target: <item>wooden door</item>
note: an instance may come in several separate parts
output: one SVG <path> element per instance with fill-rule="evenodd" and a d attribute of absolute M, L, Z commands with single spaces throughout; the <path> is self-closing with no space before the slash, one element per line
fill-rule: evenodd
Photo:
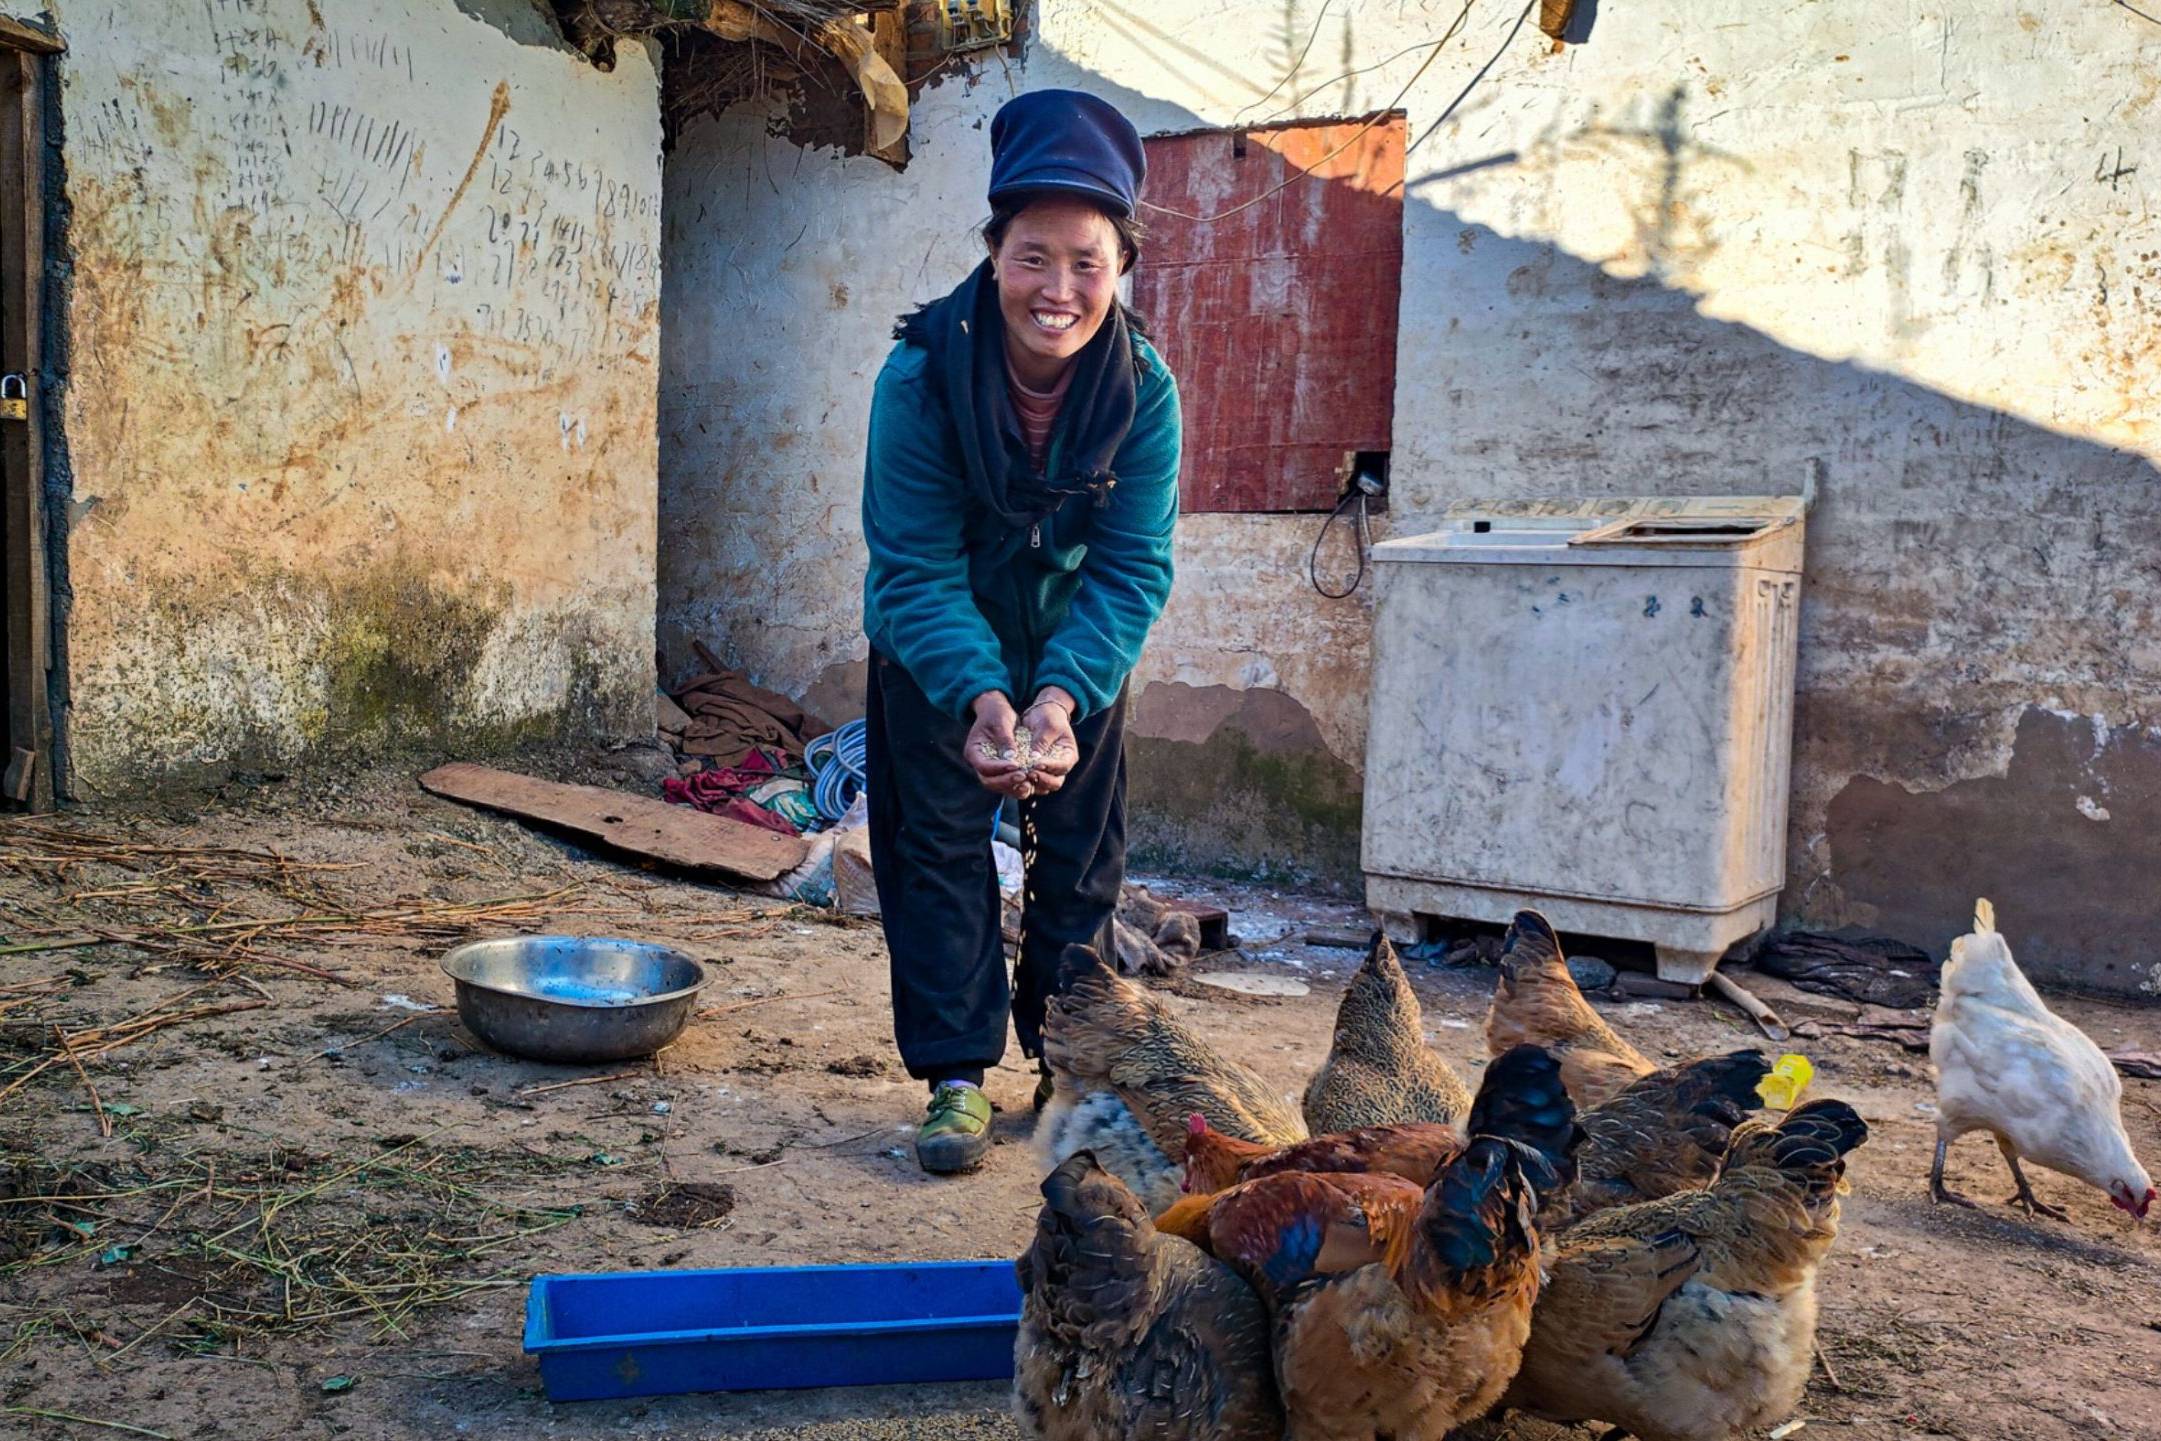
<path fill-rule="evenodd" d="M 5 581 L 0 587 L 0 645 L 4 645 L 6 685 L 4 771 L 0 771 L 0 803 L 48 810 L 54 799 L 49 693 L 51 644 L 42 461 L 44 434 L 39 392 L 43 280 L 43 106 L 51 56 L 64 49 L 56 38 L 19 21 L 0 17 L 0 377 L 0 395 L 24 397 L 23 414 L 15 417 L 0 403 L 0 553 L 4 553 Z"/>

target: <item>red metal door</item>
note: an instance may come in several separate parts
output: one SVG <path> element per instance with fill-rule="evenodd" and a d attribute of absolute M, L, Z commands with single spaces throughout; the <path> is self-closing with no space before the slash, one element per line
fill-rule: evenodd
<path fill-rule="evenodd" d="M 1401 281 L 1406 119 L 1392 113 L 1371 121 L 1304 122 L 1244 131 L 1213 131 L 1148 139 L 1144 254 L 1134 276 L 1134 300 L 1180 384 L 1186 429 L 1181 499 L 1188 511 L 1318 511 L 1334 506 L 1344 452 L 1391 449 L 1398 302 Z"/>

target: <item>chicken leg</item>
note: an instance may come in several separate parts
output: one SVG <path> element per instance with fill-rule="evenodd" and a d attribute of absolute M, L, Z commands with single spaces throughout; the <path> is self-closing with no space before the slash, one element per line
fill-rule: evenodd
<path fill-rule="evenodd" d="M 1970 1209 L 1978 1209 L 1974 1202 L 1947 1189 L 1944 1183 L 1944 1171 L 1949 1139 L 1940 1135 L 1930 1176 L 1930 1199 L 1936 1203 L 1949 1203 Z"/>
<path fill-rule="evenodd" d="M 2043 1215 L 2055 1220 L 2068 1223 L 2071 1219 L 2066 1211 L 2040 1201 L 2033 1192 L 2021 1168 L 2017 1154 L 2010 1144 L 2001 1137 L 1996 1137 L 1998 1147 L 2014 1177 L 2018 1188 L 2015 1194 L 2005 1200 L 2004 1204 L 2021 1206 L 2031 1215 Z"/>

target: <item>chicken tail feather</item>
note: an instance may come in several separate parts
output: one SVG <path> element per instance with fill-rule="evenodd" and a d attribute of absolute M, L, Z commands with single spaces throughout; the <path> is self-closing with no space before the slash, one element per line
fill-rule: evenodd
<path fill-rule="evenodd" d="M 1144 1209 L 1123 1183 L 1101 1168 L 1093 1152 L 1081 1151 L 1060 1164 L 1042 1181 L 1043 1202 L 1033 1243 L 1017 1265 L 1022 1285 L 1040 1297 L 1048 1309 L 1047 1324 L 1057 1333 L 1086 1344 L 1112 1344 L 1144 1317 L 1151 1272 L 1144 1255 L 1153 1233 Z"/>
<path fill-rule="evenodd" d="M 1575 1107 L 1563 1083 L 1561 1067 L 1551 1053 L 1536 1045 L 1514 1046 L 1489 1066 L 1466 1123 L 1465 1132 L 1473 1138 L 1490 1137 L 1523 1149 L 1527 1177 L 1542 1198 L 1574 1178 L 1573 1155 L 1583 1136 Z"/>
<path fill-rule="evenodd" d="M 1116 976 L 1115 970 L 1090 946 L 1069 943 L 1060 953 L 1056 973 L 1056 990 L 1060 995 L 1069 992 L 1076 986 L 1086 984 L 1100 985 Z"/>
<path fill-rule="evenodd" d="M 1504 974 L 1513 977 L 1518 966 L 1526 963 L 1536 965 L 1561 960 L 1561 950 L 1558 935 L 1548 920 L 1536 910 L 1526 909 L 1516 912 L 1504 936 L 1499 966 Z"/>
<path fill-rule="evenodd" d="M 1834 1184 L 1843 1171 L 1843 1157 L 1863 1143 L 1869 1135 L 1868 1126 L 1850 1105 L 1834 1098 L 1805 1103 L 1772 1126 L 1754 1121 L 1736 1129 L 1722 1169 L 1729 1172 L 1745 1167 L 1769 1167 L 1798 1180 L 1812 1191 L 1825 1183 Z"/>
<path fill-rule="evenodd" d="M 1526 908 L 1515 913 L 1504 941 L 1504 950 L 1523 946 L 1559 951 L 1558 934 L 1543 914 L 1535 910 Z"/>
<path fill-rule="evenodd" d="M 1720 1132 L 1717 1142 L 1710 1147 L 1713 1158 L 1724 1149 L 1725 1132 L 1745 1120 L 1749 1112 L 1765 1104 L 1762 1086 L 1774 1069 L 1762 1050 L 1750 1049 L 1698 1060 L 1672 1071 L 1656 1072 L 1628 1089 L 1654 1095 L 1663 1087 L 1662 1105 L 1677 1118 L 1714 1125 Z"/>
<path fill-rule="evenodd" d="M 1069 944 L 1060 955 L 1056 992 L 1049 998 L 1042 1039 L 1044 1058 L 1054 1070 L 1077 1076 L 1094 1076 L 1102 1070 L 1102 1057 L 1147 1028 L 1151 1019 L 1145 994 L 1117 975 L 1114 969 L 1089 947 Z"/>
<path fill-rule="evenodd" d="M 1516 1167 L 1511 1164 L 1515 1154 L 1508 1143 L 1485 1136 L 1474 1140 L 1462 1155 L 1445 1167 L 1424 1205 L 1421 1228 L 1433 1254 L 1447 1270 L 1458 1274 L 1491 1266 L 1500 1258 L 1512 1207 L 1500 1204 L 1502 1187 Z"/>

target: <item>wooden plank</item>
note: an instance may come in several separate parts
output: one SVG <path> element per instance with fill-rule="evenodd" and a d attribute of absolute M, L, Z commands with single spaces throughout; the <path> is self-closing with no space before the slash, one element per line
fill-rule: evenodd
<path fill-rule="evenodd" d="M 32 798 L 36 766 L 36 752 L 18 746 L 13 748 L 12 757 L 0 782 L 0 791 L 4 791 L 7 798 L 25 804 Z"/>
<path fill-rule="evenodd" d="M 561 830 L 613 849 L 693 872 L 716 873 L 758 881 L 770 881 L 802 864 L 809 852 L 806 840 L 686 807 L 597 787 L 552 782 L 469 763 L 454 763 L 421 775 L 420 785 L 434 794 Z"/>
<path fill-rule="evenodd" d="M 1392 113 L 1367 121 L 1298 122 L 1243 131 L 1207 131 L 1149 138 L 1147 200 L 1148 239 L 1134 277 L 1135 302 L 1182 387 L 1187 425 L 1180 500 L 1187 511 L 1327 511 L 1335 504 L 1345 452 L 1392 450 L 1406 136 L 1405 117 Z"/>
<path fill-rule="evenodd" d="M 66 44 L 56 36 L 17 19 L 0 15 L 0 48 L 10 48 L 36 55 L 60 54 L 66 51 Z"/>

